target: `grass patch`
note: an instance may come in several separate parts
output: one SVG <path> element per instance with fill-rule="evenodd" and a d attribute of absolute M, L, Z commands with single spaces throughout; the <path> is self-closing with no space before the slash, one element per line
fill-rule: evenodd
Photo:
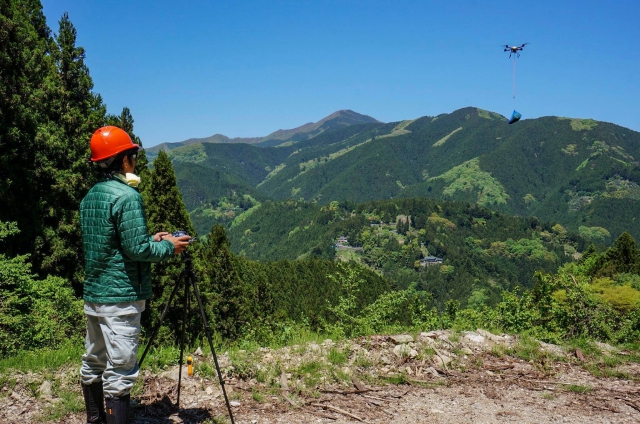
<path fill-rule="evenodd" d="M 254 401 L 261 403 L 265 402 L 265 397 L 263 393 L 259 390 L 257 390 L 254 388 L 252 388 L 252 397 Z"/>
<path fill-rule="evenodd" d="M 368 368 L 372 366 L 373 365 L 373 361 L 365 354 L 361 352 L 356 357 L 354 361 L 354 365 L 361 368 Z"/>
<path fill-rule="evenodd" d="M 583 394 L 592 391 L 592 388 L 588 386 L 585 386 L 572 384 L 570 385 L 565 386 L 565 389 L 570 392 Z"/>
<path fill-rule="evenodd" d="M 524 335 L 519 338 L 518 342 L 514 348 L 512 349 L 510 353 L 519 358 L 527 361 L 531 361 L 535 363 L 541 362 L 542 358 L 546 356 L 546 353 L 542 350 L 538 341 L 531 337 L 526 335 Z"/>
<path fill-rule="evenodd" d="M 217 376 L 217 372 L 214 365 L 206 362 L 199 361 L 194 370 L 196 375 L 206 378 L 215 379 Z"/>
<path fill-rule="evenodd" d="M 408 383 L 407 379 L 405 375 L 400 373 L 400 374 L 391 375 L 389 376 L 383 377 L 383 379 L 392 384 L 397 385 L 406 384 Z"/>
<path fill-rule="evenodd" d="M 173 346 L 162 346 L 151 348 L 148 353 L 143 364 L 145 367 L 149 367 L 153 373 L 166 369 L 170 366 L 177 365 L 179 361 L 180 348 Z M 141 357 L 143 349 L 139 349 L 138 354 L 138 360 Z"/>
<path fill-rule="evenodd" d="M 332 348 L 329 353 L 328 358 L 327 358 L 330 363 L 334 365 L 341 365 L 345 363 L 347 359 L 347 354 L 344 352 L 338 349 L 334 348 Z"/>
<path fill-rule="evenodd" d="M 76 413 L 83 412 L 85 409 L 84 401 L 81 395 L 78 393 L 58 388 L 56 391 L 60 401 L 47 407 L 40 418 L 41 421 L 58 421 L 69 413 Z"/>
<path fill-rule="evenodd" d="M 55 370 L 69 363 L 80 363 L 84 350 L 84 345 L 78 341 L 69 341 L 57 349 L 41 349 L 27 352 L 23 352 L 7 358 L 0 359 L 0 373 L 6 373 L 10 370 L 26 373 L 31 372 L 37 372 L 45 370 Z"/>
<path fill-rule="evenodd" d="M 307 362 L 304 362 L 298 367 L 294 373 L 295 377 L 302 379 L 306 388 L 315 388 L 320 382 L 322 378 L 322 373 L 324 369 L 323 365 L 317 361 L 311 361 Z"/>

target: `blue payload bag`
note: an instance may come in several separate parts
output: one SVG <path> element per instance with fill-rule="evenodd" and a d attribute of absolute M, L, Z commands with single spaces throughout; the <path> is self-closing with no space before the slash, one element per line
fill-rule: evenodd
<path fill-rule="evenodd" d="M 514 110 L 510 119 L 508 122 L 508 124 L 512 124 L 520 120 L 521 118 L 521 114 L 515 110 Z"/>

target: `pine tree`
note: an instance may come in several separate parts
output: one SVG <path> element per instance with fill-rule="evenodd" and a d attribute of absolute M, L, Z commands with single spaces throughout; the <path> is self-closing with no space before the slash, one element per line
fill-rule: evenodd
<path fill-rule="evenodd" d="M 246 330 L 246 326 L 250 319 L 250 306 L 246 303 L 251 301 L 251 295 L 249 289 L 239 275 L 237 268 L 237 262 L 229 248 L 230 244 L 223 227 L 217 223 L 212 229 L 202 247 L 198 252 L 198 274 L 201 280 L 200 285 L 202 295 L 212 327 L 225 339 L 234 340 Z"/>
<path fill-rule="evenodd" d="M 195 231 L 192 224 L 181 194 L 177 186 L 177 182 L 173 166 L 168 156 L 164 151 L 160 151 L 157 157 L 153 163 L 153 170 L 149 172 L 148 186 L 144 193 L 146 212 L 148 218 L 150 230 L 153 233 L 161 231 L 167 231 L 172 232 L 178 230 L 183 230 L 191 235 L 195 235 Z"/>
<path fill-rule="evenodd" d="M 170 159 L 162 150 L 154 162 L 154 169 L 147 174 L 143 195 L 149 230 L 151 234 L 163 231 L 172 232 L 179 230 L 184 230 L 189 234 L 195 236 L 195 232 L 188 213 L 176 184 L 176 177 Z M 166 303 L 183 267 L 180 258 L 176 257 L 169 261 L 158 263 L 152 265 L 152 280 L 153 298 L 150 303 L 149 312 L 143 317 L 144 325 L 153 325 L 159 317 L 161 310 Z M 166 338 L 170 336 L 166 331 L 171 328 L 173 333 L 177 332 L 180 314 L 167 316 L 165 332 L 160 334 L 159 338 Z"/>
<path fill-rule="evenodd" d="M 69 278 L 78 284 L 82 277 L 82 260 L 78 261 L 78 254 L 82 252 L 78 213 L 79 202 L 93 182 L 87 161 L 90 135 L 104 121 L 105 109 L 100 96 L 92 93 L 93 84 L 84 61 L 84 49 L 76 46 L 76 31 L 66 14 L 60 20 L 59 33 L 53 38 L 47 25 L 39 1 L 0 2 L 0 118 L 0 193 L 4 206 L 0 211 L 0 221 L 17 222 L 22 234 L 7 243 L 6 250 L 10 255 L 31 254 L 33 269 L 41 275 L 48 273 Z"/>
<path fill-rule="evenodd" d="M 0 211 L 0 221 L 15 222 L 22 231 L 21 237 L 11 239 L 5 248 L 12 256 L 31 252 L 36 235 L 42 232 L 42 215 L 43 209 L 37 200 L 40 192 L 36 156 L 43 143 L 39 132 L 43 119 L 41 103 L 49 93 L 43 88 L 48 77 L 54 73 L 54 65 L 48 54 L 51 42 L 50 33 L 40 6 L 37 2 L 10 2 L 2 1 L 0 5 L 0 154 L 0 197 L 4 203 Z"/>
<path fill-rule="evenodd" d="M 55 80 L 58 90 L 55 97 L 44 103 L 50 122 L 56 125 L 48 125 L 52 129 L 47 157 L 48 161 L 49 178 L 52 182 L 51 189 L 43 195 L 49 207 L 49 213 L 45 218 L 45 228 L 43 240 L 43 248 L 36 252 L 36 263 L 40 263 L 43 271 L 49 272 L 71 278 L 77 285 L 82 277 L 82 261 L 78 261 L 78 252 L 82 251 L 78 209 L 81 200 L 94 182 L 87 159 L 89 154 L 89 141 L 96 128 L 102 125 L 106 111 L 100 96 L 92 92 L 93 84 L 88 68 L 84 62 L 85 50 L 76 45 L 77 33 L 66 12 L 59 22 L 59 29 L 52 52 L 57 71 Z"/>

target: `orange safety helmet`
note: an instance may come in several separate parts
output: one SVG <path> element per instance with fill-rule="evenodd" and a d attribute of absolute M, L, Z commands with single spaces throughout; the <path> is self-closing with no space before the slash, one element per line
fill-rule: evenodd
<path fill-rule="evenodd" d="M 113 126 L 104 126 L 95 131 L 90 141 L 91 157 L 91 162 L 99 162 L 114 157 L 120 153 L 135 149 L 136 153 L 140 149 L 139 145 L 133 143 L 128 133 L 120 128 Z"/>

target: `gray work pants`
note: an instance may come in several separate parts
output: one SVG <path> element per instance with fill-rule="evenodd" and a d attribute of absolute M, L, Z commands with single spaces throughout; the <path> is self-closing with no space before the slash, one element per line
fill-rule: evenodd
<path fill-rule="evenodd" d="M 86 315 L 87 321 L 87 332 L 85 344 L 86 352 L 82 358 L 82 366 L 80 371 L 83 384 L 88 385 L 102 381 L 105 397 L 120 397 L 128 394 L 137 380 L 139 373 L 139 368 L 137 362 L 137 353 L 140 330 L 140 323 L 141 313 L 106 317 Z"/>

